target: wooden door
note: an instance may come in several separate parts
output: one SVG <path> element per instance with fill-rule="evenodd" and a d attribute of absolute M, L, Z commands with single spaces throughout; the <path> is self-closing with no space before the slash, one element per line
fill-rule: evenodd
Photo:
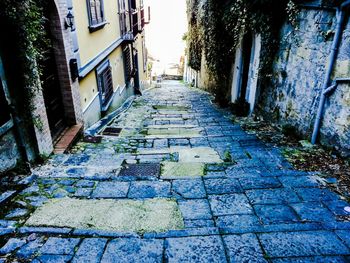
<path fill-rule="evenodd" d="M 65 129 L 66 125 L 65 120 L 65 115 L 60 85 L 57 70 L 57 66 L 55 57 L 54 48 L 49 44 L 43 55 L 43 60 L 39 63 L 41 64 L 42 72 L 41 78 L 44 98 L 47 115 L 50 129 L 53 140 L 57 139 L 61 132 Z M 48 24 L 45 27 L 47 34 L 48 39 L 52 39 L 51 37 L 50 28 Z"/>

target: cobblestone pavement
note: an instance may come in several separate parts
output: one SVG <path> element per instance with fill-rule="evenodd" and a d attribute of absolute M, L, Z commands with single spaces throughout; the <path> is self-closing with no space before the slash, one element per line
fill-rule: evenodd
<path fill-rule="evenodd" d="M 143 97 L 137 98 L 132 107 L 111 123 L 109 127 L 122 129 L 108 132 L 120 132 L 119 136 L 104 135 L 100 143 L 78 143 L 71 154 L 53 156 L 46 164 L 36 169 L 31 176 L 24 180 L 22 189 L 10 203 L 2 206 L 0 217 L 0 262 L 12 261 L 51 262 L 350 262 L 350 222 L 345 221 L 349 214 L 346 210 L 348 204 L 339 196 L 327 189 L 316 173 L 295 171 L 282 156 L 278 149 L 265 145 L 253 135 L 248 134 L 230 121 L 230 114 L 220 110 L 211 104 L 208 94 L 184 86 L 178 82 L 164 82 L 162 88 L 147 91 Z"/>

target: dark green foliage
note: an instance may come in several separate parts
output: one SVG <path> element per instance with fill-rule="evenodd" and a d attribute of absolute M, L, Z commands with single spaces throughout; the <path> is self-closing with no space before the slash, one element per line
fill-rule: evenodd
<path fill-rule="evenodd" d="M 0 3 L 0 21 L 3 26 L 3 34 L 6 38 L 6 41 L 2 41 L 1 46 L 2 55 L 7 73 L 8 82 L 11 89 L 10 91 L 16 105 L 17 115 L 25 119 L 27 124 L 33 123 L 40 129 L 40 122 L 39 117 L 31 115 L 36 106 L 33 100 L 34 97 L 40 87 L 40 62 L 45 50 L 49 44 L 44 26 L 45 22 L 44 11 L 49 2 L 45 0 L 2 0 Z"/>
<path fill-rule="evenodd" d="M 186 36 L 186 40 L 188 41 L 188 65 L 193 69 L 197 71 L 199 71 L 201 68 L 202 44 L 203 42 L 202 35 L 202 29 L 199 23 L 198 10 L 199 8 L 198 3 L 199 5 L 199 0 L 194 0 L 191 4 L 189 15 L 189 32 Z"/>
<path fill-rule="evenodd" d="M 37 88 L 40 86 L 38 82 L 39 71 L 38 66 L 38 62 L 42 57 L 44 47 L 48 45 L 48 42 L 45 34 L 44 25 L 45 21 L 44 14 L 44 5 L 48 1 L 38 0 L 2 0 L 0 6 L 0 20 L 3 26 L 4 31 L 3 32 L 7 39 L 6 43 L 2 43 L 2 49 L 5 51 L 11 51 L 14 60 L 16 60 L 17 72 L 20 73 L 16 77 L 21 79 L 21 86 L 25 88 L 26 94 L 22 94 L 28 96 L 28 105 L 32 104 L 31 103 L 30 99 Z"/>
<path fill-rule="evenodd" d="M 300 133 L 298 131 L 295 127 L 295 126 L 288 124 L 286 124 L 282 126 L 282 132 L 284 135 L 289 137 L 301 139 Z"/>

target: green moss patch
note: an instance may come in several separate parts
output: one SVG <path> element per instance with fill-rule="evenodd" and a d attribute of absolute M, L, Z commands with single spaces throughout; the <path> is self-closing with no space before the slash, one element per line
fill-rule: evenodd
<path fill-rule="evenodd" d="M 189 109 L 189 107 L 184 106 L 180 106 L 164 105 L 154 105 L 153 108 L 157 110 L 161 110 L 174 111 L 185 111 Z"/>
<path fill-rule="evenodd" d="M 112 231 L 131 232 L 143 233 L 148 232 L 162 232 L 170 230 L 177 230 L 185 228 L 181 213 L 175 200 L 171 199 L 126 200 L 82 200 L 70 198 L 63 199 L 52 199 L 35 211 L 25 224 L 29 226 L 67 227 L 78 229 L 88 229 Z"/>
<path fill-rule="evenodd" d="M 200 131 L 203 129 L 197 128 L 170 128 L 154 128 L 152 129 L 148 129 L 147 132 L 147 138 L 172 138 L 170 137 L 178 138 L 197 137 L 201 137 Z"/>
<path fill-rule="evenodd" d="M 203 163 L 186 163 L 166 162 L 162 162 L 161 178 L 166 179 L 183 179 L 195 177 L 200 177 L 205 175 L 205 164 Z"/>

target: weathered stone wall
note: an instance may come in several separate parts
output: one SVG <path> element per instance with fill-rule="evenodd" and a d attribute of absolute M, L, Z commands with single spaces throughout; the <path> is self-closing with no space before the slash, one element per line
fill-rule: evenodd
<path fill-rule="evenodd" d="M 333 39 L 336 21 L 335 12 L 322 10 L 302 9 L 299 16 L 299 30 L 295 30 L 287 23 L 281 30 L 281 45 L 274 64 L 274 72 L 270 87 L 262 87 L 260 98 L 260 106 L 263 111 L 276 119 L 283 124 L 293 125 L 300 133 L 309 138 L 312 130 L 316 114 L 323 82 Z M 326 102 L 325 113 L 321 130 L 321 140 L 324 144 L 338 147 L 345 155 L 350 156 L 350 84 L 339 85 L 337 89 Z M 342 42 L 334 72 L 332 77 L 350 77 L 350 22 L 348 21 L 344 30 Z"/>
<path fill-rule="evenodd" d="M 210 78 L 209 72 L 207 67 L 207 63 L 205 57 L 204 51 L 203 50 L 201 61 L 201 69 L 199 72 L 198 83 L 198 87 L 205 90 L 209 91 L 212 86 L 213 85 L 214 85 L 213 81 Z"/>
<path fill-rule="evenodd" d="M 0 136 L 0 174 L 10 169 L 15 167 L 19 159 L 20 160 L 21 159 L 20 154 L 18 150 L 16 141 L 12 130 L 11 130 L 6 133 L 5 134 Z"/>

